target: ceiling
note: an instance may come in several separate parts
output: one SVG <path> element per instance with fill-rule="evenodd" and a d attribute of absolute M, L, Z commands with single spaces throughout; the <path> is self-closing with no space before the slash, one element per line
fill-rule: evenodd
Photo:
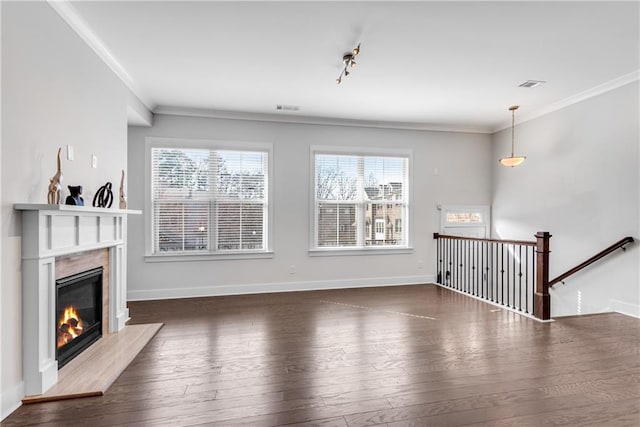
<path fill-rule="evenodd" d="M 284 119 L 364 122 L 381 125 L 491 132 L 510 124 L 509 106 L 519 104 L 521 118 L 532 117 L 600 91 L 637 79 L 640 67 L 639 2 L 456 2 L 266 2 L 73 1 L 54 8 L 92 45 L 152 111 L 207 111 L 211 114 L 282 118 L 267 115 L 285 114 Z M 351 75 L 338 86 L 335 81 L 342 68 L 342 55 L 361 42 L 361 51 Z M 517 87 L 529 78 L 548 82 L 530 90 Z M 298 106 L 297 112 L 275 110 L 278 104 Z"/>

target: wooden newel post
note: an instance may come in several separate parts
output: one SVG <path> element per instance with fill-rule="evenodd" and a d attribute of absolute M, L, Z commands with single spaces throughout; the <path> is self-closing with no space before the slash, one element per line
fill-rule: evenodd
<path fill-rule="evenodd" d="M 533 304 L 534 312 L 535 317 L 542 320 L 550 320 L 550 314 L 549 276 L 549 256 L 550 238 L 552 237 L 549 232 L 538 232 L 535 236 L 537 240 L 536 249 L 537 256 L 536 263 L 536 285 Z"/>

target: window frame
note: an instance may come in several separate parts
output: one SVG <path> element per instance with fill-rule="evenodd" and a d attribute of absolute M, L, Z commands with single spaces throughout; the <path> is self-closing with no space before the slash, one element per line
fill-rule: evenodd
<path fill-rule="evenodd" d="M 184 138 L 145 137 L 145 211 L 144 216 L 145 222 L 144 226 L 145 232 L 145 262 L 224 260 L 234 259 L 273 258 L 272 244 L 273 240 L 273 144 L 261 142 L 218 140 Z M 152 148 L 198 149 L 213 150 L 258 151 L 267 152 L 266 200 L 265 204 L 266 220 L 264 224 L 265 248 L 257 250 L 185 252 L 153 253 L 153 233 L 152 178 Z M 214 227 L 210 227 L 210 233 L 217 233 Z M 213 239 L 210 234 L 209 241 Z M 212 213 L 209 220 L 213 218 Z"/>
<path fill-rule="evenodd" d="M 390 254 L 413 253 L 413 186 L 413 151 L 409 149 L 398 148 L 398 149 L 371 147 L 330 146 L 324 145 L 311 145 L 310 149 L 309 164 L 309 200 L 309 256 L 332 256 L 355 255 Z M 407 159 L 407 170 L 403 204 L 405 205 L 406 214 L 403 223 L 406 234 L 406 241 L 404 245 L 378 245 L 347 247 L 349 246 L 327 247 L 320 247 L 316 245 L 317 226 L 316 197 L 316 172 L 315 157 L 317 155 L 342 155 L 384 157 L 403 157 Z M 358 200 L 355 204 L 362 204 L 363 209 L 372 203 Z M 366 231 L 366 223 L 361 226 L 363 232 Z M 344 200 L 345 204 L 351 202 Z M 379 203 L 385 204 L 384 200 Z"/>

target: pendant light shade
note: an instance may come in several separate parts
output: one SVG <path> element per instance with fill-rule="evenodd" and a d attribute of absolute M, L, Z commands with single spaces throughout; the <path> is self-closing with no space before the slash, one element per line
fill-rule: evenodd
<path fill-rule="evenodd" d="M 515 112 L 520 106 L 512 106 L 508 109 L 512 112 L 512 131 L 511 135 L 512 137 L 511 152 L 511 156 L 509 157 L 502 158 L 499 160 L 502 165 L 508 167 L 514 167 L 519 165 L 526 160 L 526 156 L 514 156 L 514 140 L 515 118 Z"/>

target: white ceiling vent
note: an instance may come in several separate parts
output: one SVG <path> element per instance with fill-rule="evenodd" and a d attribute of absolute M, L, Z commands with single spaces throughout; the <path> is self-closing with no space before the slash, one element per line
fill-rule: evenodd
<path fill-rule="evenodd" d="M 279 111 L 299 111 L 300 107 L 295 105 L 276 105 L 276 109 Z"/>
<path fill-rule="evenodd" d="M 546 83 L 546 81 L 530 80 L 528 80 L 526 81 L 518 86 L 518 87 L 529 88 L 534 88 L 541 85 L 542 84 Z"/>

